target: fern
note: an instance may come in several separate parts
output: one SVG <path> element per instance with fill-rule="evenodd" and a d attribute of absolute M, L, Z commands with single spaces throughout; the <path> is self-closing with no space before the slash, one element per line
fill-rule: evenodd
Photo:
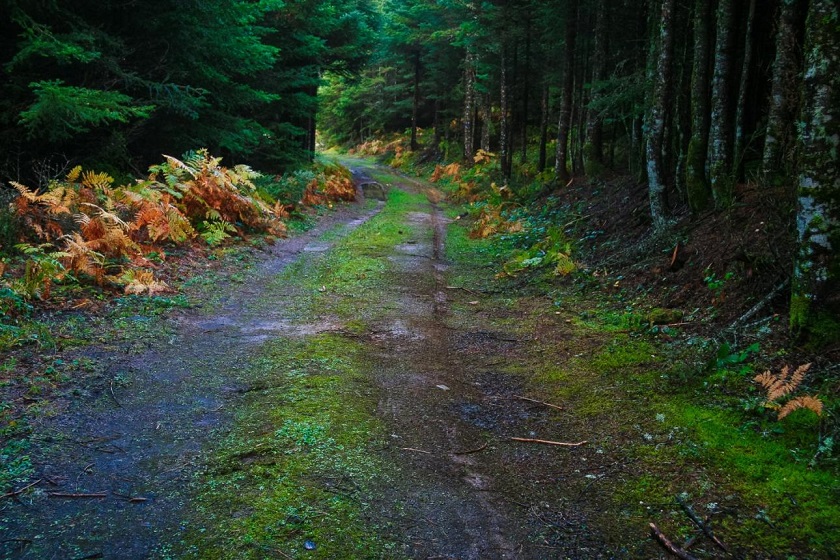
<path fill-rule="evenodd" d="M 766 394 L 764 406 L 778 411 L 778 419 L 780 420 L 799 408 L 807 408 L 819 416 L 822 412 L 823 404 L 819 398 L 811 395 L 805 395 L 794 397 L 783 405 L 777 401 L 789 396 L 798 389 L 811 365 L 811 363 L 798 366 L 791 375 L 790 366 L 784 366 L 779 373 L 775 374 L 768 370 L 754 377 Z"/>
<path fill-rule="evenodd" d="M 155 279 L 153 272 L 140 269 L 138 270 L 128 270 L 117 280 L 124 285 L 124 290 L 126 294 L 135 295 L 140 295 L 145 294 L 152 295 L 171 291 L 171 288 L 164 282 Z"/>
<path fill-rule="evenodd" d="M 823 402 L 817 397 L 809 395 L 803 395 L 792 399 L 779 409 L 778 416 L 778 420 L 782 419 L 792 412 L 798 409 L 803 408 L 809 409 L 819 416 L 822 414 L 823 406 Z"/>
<path fill-rule="evenodd" d="M 206 221 L 202 226 L 201 236 L 208 245 L 214 246 L 229 238 L 231 233 L 236 232 L 236 228 L 231 224 L 222 220 L 215 221 Z"/>

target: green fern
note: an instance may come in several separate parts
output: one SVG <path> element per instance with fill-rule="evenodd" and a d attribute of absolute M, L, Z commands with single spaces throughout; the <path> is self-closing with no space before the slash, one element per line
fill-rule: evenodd
<path fill-rule="evenodd" d="M 205 221 L 200 227 L 200 234 L 207 244 L 211 246 L 217 245 L 231 237 L 230 233 L 235 233 L 236 229 L 231 223 L 221 220 L 215 220 L 213 221 Z"/>

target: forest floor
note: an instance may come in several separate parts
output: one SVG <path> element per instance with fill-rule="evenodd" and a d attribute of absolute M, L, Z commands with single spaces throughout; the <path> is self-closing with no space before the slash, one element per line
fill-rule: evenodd
<path fill-rule="evenodd" d="M 7 558 L 402 558 L 445 559 L 668 558 L 660 542 L 650 537 L 649 524 L 654 523 L 679 546 L 692 539 L 691 554 L 698 558 L 836 558 L 840 515 L 835 468 L 809 468 L 808 418 L 793 419 L 806 429 L 776 436 L 766 418 L 745 423 L 736 410 L 703 402 L 710 389 L 694 379 L 702 336 L 672 345 L 678 326 L 657 329 L 606 290 L 573 286 L 549 291 L 517 280 L 497 280 L 499 246 L 469 237 L 461 207 L 447 205 L 433 185 L 357 160 L 347 160 L 360 183 L 375 181 L 387 187 L 387 202 L 370 199 L 323 216 L 315 228 L 272 245 L 219 251 L 209 266 L 183 259 L 181 296 L 123 299 L 112 305 L 90 301 L 50 317 L 62 343 L 51 355 L 31 356 L 23 349 L 5 361 L 3 399 L 21 411 L 21 437 L 6 439 L 5 457 L 19 456 L 18 469 L 29 477 L 0 500 L 0 556 Z M 8 381 L 23 371 L 29 372 L 26 383 Z"/>

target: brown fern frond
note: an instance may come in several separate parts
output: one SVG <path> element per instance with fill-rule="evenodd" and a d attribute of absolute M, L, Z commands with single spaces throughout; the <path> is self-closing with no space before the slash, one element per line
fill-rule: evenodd
<path fill-rule="evenodd" d="M 81 206 L 84 206 L 92 208 L 94 213 L 97 218 L 107 224 L 111 224 L 123 230 L 128 230 L 129 228 L 128 224 L 112 211 L 107 210 L 95 204 L 87 203 L 81 203 Z"/>
<path fill-rule="evenodd" d="M 140 295 L 145 293 L 152 295 L 171 291 L 171 289 L 165 282 L 156 280 L 152 272 L 145 270 L 131 270 L 126 273 L 122 279 L 126 284 L 124 289 L 126 294 Z"/>
<path fill-rule="evenodd" d="M 779 409 L 778 419 L 781 420 L 794 411 L 801 408 L 805 408 L 812 411 L 819 416 L 821 416 L 823 409 L 823 402 L 817 397 L 810 395 L 802 395 L 792 399 Z"/>
<path fill-rule="evenodd" d="M 66 235 L 60 239 L 63 243 L 62 258 L 62 263 L 68 271 L 82 273 L 89 275 L 95 278 L 99 281 L 102 277 L 104 273 L 104 256 L 93 249 L 92 243 L 84 239 L 80 233 L 74 233 L 71 235 Z"/>
<path fill-rule="evenodd" d="M 805 375 L 810 368 L 811 363 L 800 365 L 791 376 L 789 365 L 784 366 L 779 374 L 774 374 L 768 370 L 754 377 L 754 381 L 758 382 L 766 392 L 768 401 L 775 401 L 794 392 L 804 379 Z"/>
<path fill-rule="evenodd" d="M 33 191 L 24 185 L 14 181 L 9 182 L 18 192 L 24 199 L 30 202 L 38 202 L 40 197 L 35 191 Z"/>

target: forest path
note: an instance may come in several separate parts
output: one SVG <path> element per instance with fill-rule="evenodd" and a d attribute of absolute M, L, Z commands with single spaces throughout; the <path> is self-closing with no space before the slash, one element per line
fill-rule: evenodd
<path fill-rule="evenodd" d="M 525 325 L 517 310 L 492 310 L 483 291 L 470 284 L 470 267 L 447 255 L 447 222 L 432 185 L 349 160 L 361 183 L 372 177 L 391 188 L 388 204 L 345 207 L 308 233 L 280 242 L 243 280 L 204 287 L 207 304 L 175 316 L 170 337 L 131 357 L 103 347 L 84 350 L 129 383 L 110 386 L 94 407 L 78 402 L 72 413 L 46 421 L 40 432 L 53 434 L 39 461 L 39 470 L 65 498 L 36 493 L 4 520 L 21 546 L 4 550 L 8 558 L 421 558 L 456 559 L 597 558 L 608 552 L 580 504 L 593 481 L 582 478 L 581 465 L 597 470 L 597 450 L 585 447 L 558 448 L 513 441 L 512 436 L 577 442 L 586 438 L 583 425 L 559 421 L 558 410 L 521 397 L 527 392 L 521 377 L 508 372 L 533 351 L 541 326 Z"/>

